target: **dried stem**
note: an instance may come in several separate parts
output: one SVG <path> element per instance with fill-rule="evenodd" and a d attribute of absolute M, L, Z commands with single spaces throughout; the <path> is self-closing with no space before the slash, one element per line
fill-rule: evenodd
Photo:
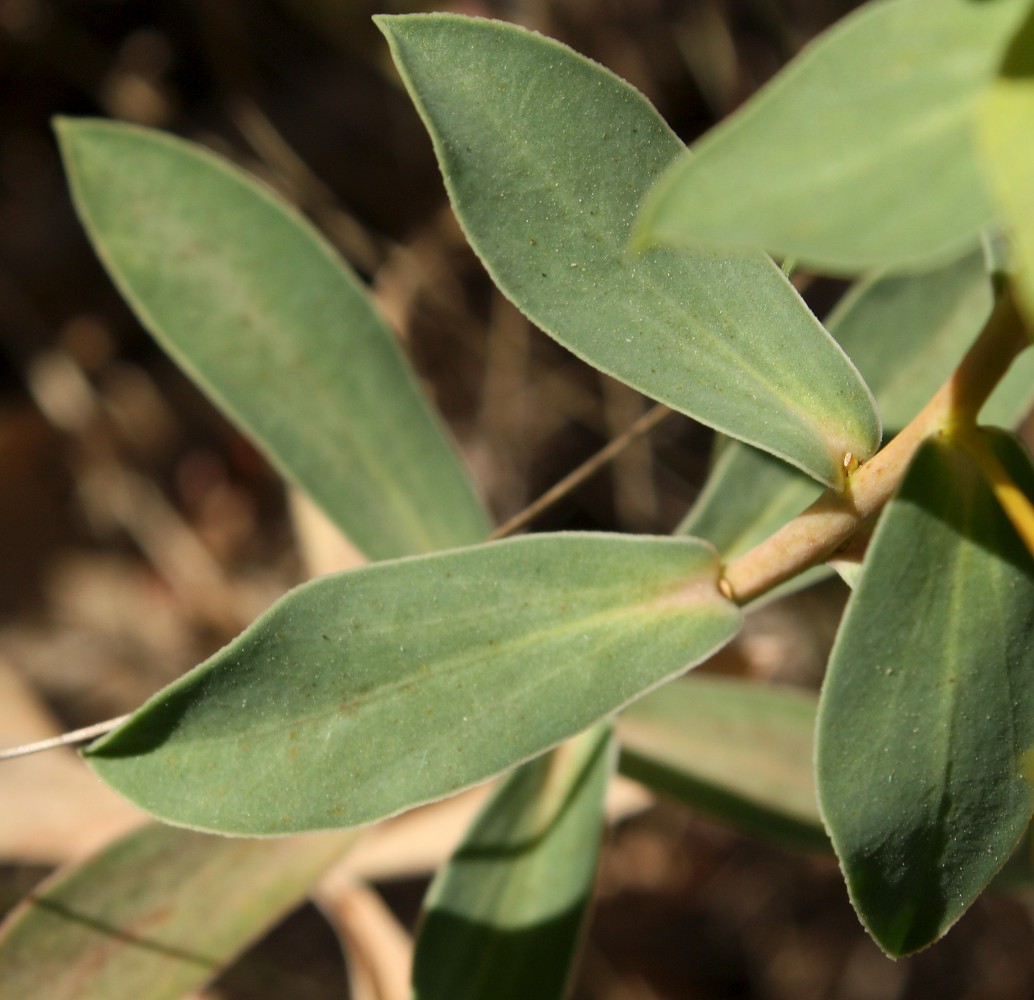
<path fill-rule="evenodd" d="M 21 757 L 56 748 L 87 742 L 106 734 L 130 718 L 129 714 L 95 724 L 90 726 L 36 742 L 0 751 L 0 761 Z"/>

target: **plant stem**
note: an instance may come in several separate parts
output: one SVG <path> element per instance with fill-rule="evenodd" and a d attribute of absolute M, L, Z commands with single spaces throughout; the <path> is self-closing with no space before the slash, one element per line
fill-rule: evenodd
<path fill-rule="evenodd" d="M 955 436 L 958 441 L 977 465 L 1002 508 L 1030 553 L 1034 556 L 1034 504 L 1012 479 L 995 454 L 986 444 L 977 428 L 969 426 Z"/>
<path fill-rule="evenodd" d="M 910 423 L 879 452 L 850 475 L 845 491 L 829 490 L 797 518 L 726 567 L 721 589 L 742 606 L 810 567 L 823 562 L 844 546 L 864 523 L 881 510 L 896 489 L 920 444 L 931 435 L 975 422 L 979 410 L 1021 350 L 1030 344 L 1008 285 L 1001 291 L 990 319 L 956 370 Z"/>
<path fill-rule="evenodd" d="M 100 736 L 105 735 L 130 718 L 128 714 L 57 736 L 12 748 L 0 750 L 0 761 L 7 760 L 61 747 L 73 745 L 90 741 Z"/>

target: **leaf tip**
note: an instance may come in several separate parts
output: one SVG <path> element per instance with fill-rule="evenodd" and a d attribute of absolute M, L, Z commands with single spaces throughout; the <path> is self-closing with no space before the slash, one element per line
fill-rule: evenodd
<path fill-rule="evenodd" d="M 371 19 L 376 26 L 386 37 L 390 36 L 392 30 L 392 24 L 400 15 L 374 14 Z"/>

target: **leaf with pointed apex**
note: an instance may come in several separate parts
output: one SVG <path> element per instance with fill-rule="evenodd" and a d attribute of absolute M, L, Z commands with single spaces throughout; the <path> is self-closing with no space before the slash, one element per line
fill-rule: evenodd
<path fill-rule="evenodd" d="M 224 160 L 192 144 L 150 130 L 110 122 L 61 119 L 57 129 L 77 209 L 101 259 L 138 318 L 198 385 L 259 445 L 282 472 L 311 496 L 366 555 L 375 560 L 470 543 L 487 534 L 487 519 L 393 337 L 359 282 L 311 225 L 261 185 Z"/>
<path fill-rule="evenodd" d="M 1007 50 L 998 73 L 984 99 L 979 120 L 979 136 L 983 167 L 1003 218 L 1013 238 L 1013 251 L 1016 258 L 1019 298 L 1027 316 L 1028 324 L 1034 327 L 1034 185 L 1030 182 L 1034 172 L 1034 145 L 1031 141 L 1031 124 L 1034 119 L 1034 10 L 1031 10 Z"/>
<path fill-rule="evenodd" d="M 608 780 L 613 768 L 610 728 L 604 725 L 525 765 L 510 775 L 483 809 L 451 862 L 432 883 L 426 900 L 414 960 L 414 1000 L 563 1000 L 594 880 Z"/>
<path fill-rule="evenodd" d="M 717 590 L 719 566 L 713 547 L 693 539 L 576 535 L 540 535 L 376 565 L 312 582 L 291 592 L 223 650 L 151 699 L 118 729 L 86 750 L 87 760 L 100 777 L 144 809 L 171 823 L 231 834 L 275 834 L 362 824 L 463 789 L 559 743 L 708 656 L 731 639 L 740 626 L 741 612 Z"/>
<path fill-rule="evenodd" d="M 0 982 L 5 996 L 54 1000 L 176 1000 L 210 980 L 250 943 L 302 901 L 316 879 L 348 849 L 358 836 L 352 831 L 296 840 L 230 840 L 149 824 L 115 841 L 95 856 L 55 876 L 14 909 L 0 929 Z"/>
<path fill-rule="evenodd" d="M 730 678 L 697 674 L 650 694 L 621 713 L 616 727 L 621 745 L 621 772 L 687 805 L 765 837 L 772 837 L 799 847 L 828 850 L 829 844 L 817 812 L 812 777 L 812 740 L 817 702 L 811 693 Z"/>
<path fill-rule="evenodd" d="M 885 511 L 871 541 L 860 582 L 851 599 L 833 651 L 820 702 L 817 738 L 817 778 L 820 806 L 857 912 L 878 944 L 895 957 L 937 941 L 964 912 L 1008 858 L 1026 828 L 1032 812 L 1029 760 L 1034 744 L 1034 563 L 972 461 L 946 438 L 930 439 L 917 453 L 898 494 Z M 996 453 L 1027 493 L 1034 493 L 1034 469 L 1014 438 L 999 431 L 991 440 Z"/>
<path fill-rule="evenodd" d="M 472 245 L 500 289 L 536 324 L 590 364 L 712 427 L 776 454 L 828 485 L 842 485 L 844 453 L 867 458 L 879 443 L 879 427 L 870 398 L 856 371 L 773 263 L 761 254 L 721 255 L 658 249 L 634 257 L 626 248 L 638 200 L 684 147 L 645 99 L 608 71 L 555 42 L 507 24 L 447 15 L 377 17 L 405 82 L 431 134 L 454 209 Z"/>
<path fill-rule="evenodd" d="M 1028 0 L 890 0 L 867 4 L 820 37 L 749 102 L 704 137 L 666 173 L 647 199 L 637 225 L 636 242 L 762 248 L 821 271 L 851 274 L 882 267 L 912 269 L 952 259 L 993 222 L 996 215 L 981 172 L 974 135 L 982 97 Z"/>

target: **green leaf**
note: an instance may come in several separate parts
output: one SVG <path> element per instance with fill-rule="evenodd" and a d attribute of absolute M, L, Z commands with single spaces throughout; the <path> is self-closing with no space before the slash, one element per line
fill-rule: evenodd
<path fill-rule="evenodd" d="M 911 420 L 956 367 L 990 315 L 994 298 L 982 253 L 976 251 L 937 271 L 911 276 L 885 276 L 861 282 L 847 294 L 828 319 L 828 328 L 855 362 L 873 392 L 884 426 L 893 434 Z M 702 492 L 677 531 L 712 541 L 726 560 L 740 556 L 796 516 L 820 495 L 816 484 L 787 465 L 746 446 L 725 441 Z M 1021 356 L 980 412 L 982 420 L 1000 426 L 1014 427 L 1034 405 L 1034 351 Z"/>
<path fill-rule="evenodd" d="M 488 532 L 485 516 L 391 334 L 358 281 L 308 223 L 266 189 L 223 160 L 191 144 L 152 131 L 109 122 L 59 120 L 57 127 L 77 209 L 102 261 L 143 324 L 204 391 L 261 446 L 274 464 L 313 498 L 368 557 L 385 558 L 477 541 Z"/>
<path fill-rule="evenodd" d="M 1034 119 L 1034 11 L 1030 11 L 1007 51 L 997 76 L 988 91 L 981 110 L 979 133 L 983 167 L 1000 211 L 1013 238 L 1013 252 L 1016 258 L 1019 297 L 1030 324 L 1034 324 L 1034 185 L 1030 182 L 1034 172 L 1034 144 L 1031 140 L 1031 124 Z"/>
<path fill-rule="evenodd" d="M 822 493 L 821 487 L 791 467 L 767 454 L 734 441 L 722 441 L 718 456 L 695 503 L 677 529 L 677 533 L 704 538 L 713 543 L 726 561 L 745 553 L 799 514 Z"/>
<path fill-rule="evenodd" d="M 430 132 L 453 206 L 471 243 L 500 289 L 533 321 L 590 364 L 714 428 L 780 456 L 828 485 L 841 485 L 845 452 L 866 458 L 878 445 L 879 429 L 868 393 L 852 366 L 771 261 L 757 253 L 732 257 L 659 249 L 634 257 L 627 252 L 631 223 L 642 195 L 684 147 L 643 97 L 606 70 L 553 41 L 506 24 L 446 15 L 377 17 L 406 84 Z"/>
<path fill-rule="evenodd" d="M 415 953 L 413 983 L 415 1000 L 525 1000 L 562 1000 L 594 881 L 607 783 L 613 767 L 609 727 L 597 727 L 578 739 L 516 770 L 487 803 L 448 867 L 441 872 L 429 890 Z"/>
<path fill-rule="evenodd" d="M 0 978 L 5 996 L 54 1000 L 176 1000 L 214 977 L 236 955 L 301 902 L 313 883 L 358 837 L 352 832 L 289 840 L 243 841 L 212 837 L 150 824 L 114 842 L 98 855 L 53 878 L 12 911 L 0 932 Z"/>
<path fill-rule="evenodd" d="M 774 837 L 800 847 L 828 849 L 829 844 L 819 818 L 812 781 L 812 740 L 816 707 L 816 697 L 806 692 L 715 676 L 697 674 L 652 693 L 625 710 L 618 718 L 622 773 L 690 806 L 762 836 Z"/>
<path fill-rule="evenodd" d="M 913 268 L 953 259 L 994 220 L 995 212 L 982 178 L 973 137 L 980 101 L 1027 0 L 890 0 L 867 4 L 823 35 L 735 114 L 711 131 L 663 177 L 645 204 L 635 234 L 638 243 L 761 247 L 819 270 L 848 274 L 880 267 Z"/>
<path fill-rule="evenodd" d="M 101 778 L 145 809 L 172 823 L 226 833 L 271 834 L 362 824 L 465 788 L 561 742 L 714 652 L 738 631 L 741 612 L 717 591 L 718 563 L 713 548 L 697 540 L 593 535 L 539 535 L 373 566 L 312 582 L 290 593 L 222 651 L 151 699 L 127 723 L 89 748 L 86 758 Z"/>
<path fill-rule="evenodd" d="M 817 780 L 821 809 L 846 878 L 850 896 L 865 926 L 884 950 L 895 956 L 918 950 L 944 935 L 1003 865 L 1032 817 L 1029 760 L 1034 742 L 1034 563 L 970 459 L 944 438 L 928 441 L 918 453 L 896 497 L 881 518 L 870 545 L 860 583 L 850 601 L 832 656 L 821 698 L 817 736 Z M 1001 433 L 994 440 L 995 452 L 1027 491 L 1034 491 L 1034 470 L 1014 439 Z"/>
<path fill-rule="evenodd" d="M 1019 355 L 997 386 L 980 412 L 980 421 L 989 425 L 1011 428 L 1017 427 L 1030 412 L 1034 401 L 1034 351 L 1028 349 Z"/>

